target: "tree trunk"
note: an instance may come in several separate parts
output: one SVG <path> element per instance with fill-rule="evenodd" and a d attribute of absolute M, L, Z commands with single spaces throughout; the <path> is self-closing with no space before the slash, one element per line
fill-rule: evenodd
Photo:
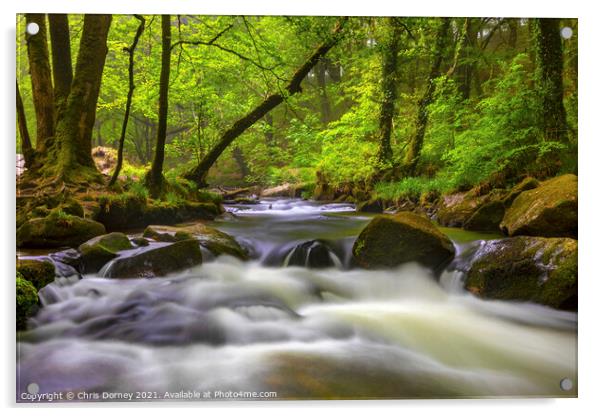
<path fill-rule="evenodd" d="M 563 99 L 563 58 L 558 19 L 540 18 L 533 21 L 533 31 L 536 67 L 536 88 L 540 95 L 542 109 L 541 120 L 545 141 L 558 141 L 565 144 L 568 140 L 566 114 Z"/>
<path fill-rule="evenodd" d="M 123 164 L 123 151 L 125 139 L 131 106 L 135 86 L 134 81 L 134 54 L 136 47 L 145 27 L 145 19 L 139 15 L 134 15 L 140 22 L 133 41 L 132 45 L 127 49 L 129 56 L 128 75 L 129 85 L 126 103 L 124 118 L 120 135 L 116 167 L 108 186 L 112 185 L 116 182 Z"/>
<path fill-rule="evenodd" d="M 65 104 L 65 109 L 57 123 L 55 141 L 57 153 L 57 160 L 51 161 L 57 172 L 65 180 L 79 179 L 75 176 L 79 166 L 91 168 L 91 174 L 97 173 L 91 154 L 92 135 L 96 113 L 96 108 L 107 50 L 106 42 L 111 20 L 111 15 L 98 15 L 85 15 L 83 28 L 74 76 L 69 95 Z"/>
<path fill-rule="evenodd" d="M 58 119 L 63 110 L 70 92 L 73 75 L 68 17 L 66 14 L 48 14 L 51 44 L 52 58 L 52 69 L 54 84 L 54 93 L 55 111 Z"/>
<path fill-rule="evenodd" d="M 32 162 L 34 156 L 34 152 L 32 146 L 28 130 L 27 125 L 24 108 L 22 100 L 20 93 L 18 82 L 16 84 L 16 107 L 18 123 L 19 132 L 21 139 L 21 148 L 25 163 L 25 166 L 29 168 Z"/>
<path fill-rule="evenodd" d="M 45 152 L 50 147 L 54 133 L 54 99 L 47 41 L 47 32 L 45 14 L 26 14 L 26 24 L 35 23 L 39 26 L 39 32 L 34 35 L 26 34 L 29 65 L 33 99 L 36 117 L 36 151 L 41 154 Z"/>
<path fill-rule="evenodd" d="M 290 81 L 282 91 L 269 96 L 255 108 L 243 117 L 236 121 L 231 128 L 224 132 L 218 142 L 196 167 L 185 175 L 186 178 L 192 180 L 200 187 L 206 186 L 206 177 L 210 169 L 227 147 L 240 135 L 257 121 L 263 117 L 270 111 L 284 101 L 286 97 L 301 92 L 301 84 L 307 75 L 322 57 L 338 42 L 340 33 L 344 22 L 347 18 L 342 18 L 336 25 L 329 39 L 320 45 L 305 62 L 295 73 Z"/>
<path fill-rule="evenodd" d="M 398 84 L 397 80 L 398 66 L 398 57 L 400 46 L 399 42 L 401 35 L 401 28 L 394 16 L 387 19 L 387 38 L 383 47 L 382 54 L 382 74 L 381 83 L 382 99 L 379 120 L 379 145 L 378 160 L 381 165 L 389 165 L 392 161 L 391 137 L 392 129 L 392 123 L 395 111 L 395 104 L 397 100 L 397 92 Z"/>
<path fill-rule="evenodd" d="M 329 99 L 328 100 L 326 85 L 327 87 L 326 78 L 326 72 L 327 68 L 325 60 L 320 60 L 316 66 L 316 76 L 317 82 L 319 89 L 320 98 L 321 116 L 321 120 L 323 124 L 327 124 L 330 120 L 331 115 Z"/>
<path fill-rule="evenodd" d="M 248 166 L 244 157 L 244 155 L 240 147 L 235 147 L 232 152 L 233 156 L 233 157 L 238 165 L 241 173 L 241 179 L 245 179 L 250 173 L 249 167 Z"/>
<path fill-rule="evenodd" d="M 421 152 L 428 120 L 428 106 L 432 103 L 435 90 L 435 79 L 439 76 L 447 39 L 451 18 L 442 18 L 437 32 L 437 36 L 435 44 L 434 56 L 425 92 L 419 103 L 418 113 L 416 120 L 416 127 L 414 136 L 410 140 L 405 160 L 405 171 L 408 176 L 414 176 Z"/>
<path fill-rule="evenodd" d="M 473 68 L 474 42 L 476 39 L 476 33 L 473 27 L 473 23 L 472 19 L 467 17 L 464 22 L 463 34 L 461 40 L 459 55 L 460 61 L 456 70 L 458 83 L 458 89 L 463 100 L 466 100 L 470 98 L 472 76 L 473 72 Z"/>
<path fill-rule="evenodd" d="M 163 174 L 162 174 L 164 159 L 164 151 L 167 129 L 168 97 L 171 55 L 171 28 L 170 15 L 162 15 L 162 54 L 159 93 L 159 111 L 158 118 L 157 139 L 154 158 L 151 169 L 147 175 L 146 182 L 152 197 L 158 197 L 162 191 L 163 181 Z"/>

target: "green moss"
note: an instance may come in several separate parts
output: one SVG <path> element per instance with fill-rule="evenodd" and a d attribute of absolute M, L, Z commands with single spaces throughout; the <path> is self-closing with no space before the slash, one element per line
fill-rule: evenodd
<path fill-rule="evenodd" d="M 567 174 L 542 182 L 539 187 L 520 193 L 508 209 L 500 226 L 505 234 L 512 236 L 519 235 L 526 235 L 548 237 L 577 237 L 577 212 L 578 208 L 577 193 L 577 177 L 571 174 Z"/>
<path fill-rule="evenodd" d="M 481 249 L 481 253 L 468 272 L 465 284 L 468 290 L 483 297 L 496 299 L 532 301 L 556 308 L 575 309 L 577 296 L 577 240 L 560 238 L 515 237 L 507 239 L 489 241 Z"/>
<path fill-rule="evenodd" d="M 505 213 L 505 208 L 504 203 L 498 200 L 496 200 L 491 202 L 485 203 L 479 207 L 465 223 L 463 227 L 464 229 L 476 231 L 484 231 L 495 232 L 499 230 L 499 225 L 503 218 Z"/>
<path fill-rule="evenodd" d="M 27 320 L 35 312 L 38 301 L 38 295 L 35 287 L 31 282 L 23 278 L 21 274 L 17 271 L 16 280 L 16 324 L 17 330 L 24 330 L 27 326 Z"/>
<path fill-rule="evenodd" d="M 143 234 L 144 237 L 151 238 L 157 241 L 172 242 L 194 238 L 198 240 L 200 244 L 217 256 L 224 254 L 230 255 L 238 258 L 242 260 L 248 260 L 248 255 L 236 241 L 236 240 L 226 233 L 200 223 L 186 226 L 159 226 L 153 225 L 146 228 Z"/>
<path fill-rule="evenodd" d="M 17 262 L 17 272 L 25 279 L 31 282 L 34 286 L 38 290 L 55 280 L 55 267 L 50 261 L 30 260 L 19 260 Z"/>
<path fill-rule="evenodd" d="M 527 177 L 518 184 L 513 187 L 503 199 L 503 204 L 504 202 L 505 207 L 510 207 L 513 202 L 519 194 L 525 191 L 537 188 L 540 183 L 537 179 L 531 177 Z"/>
<path fill-rule="evenodd" d="M 121 233 L 114 232 L 109 234 L 103 235 L 92 239 L 79 246 L 79 250 L 82 255 L 81 263 L 83 273 L 90 273 L 99 271 L 102 266 L 115 257 L 119 251 L 132 249 L 133 247 L 127 236 Z"/>
<path fill-rule="evenodd" d="M 393 215 L 378 215 L 364 228 L 356 240 L 353 249 L 353 253 L 356 260 L 361 266 L 368 268 L 393 267 L 406 262 L 415 261 L 429 267 L 438 268 L 446 262 L 452 259 L 455 251 L 453 244 L 449 238 L 435 227 L 428 218 L 408 212 L 404 212 Z"/>
<path fill-rule="evenodd" d="M 94 237 L 105 233 L 105 227 L 101 224 L 95 221 L 67 214 L 60 210 L 53 212 L 45 218 L 37 218 L 28 220 L 18 228 L 16 236 L 17 247 L 46 248 L 68 246 L 74 247 Z"/>

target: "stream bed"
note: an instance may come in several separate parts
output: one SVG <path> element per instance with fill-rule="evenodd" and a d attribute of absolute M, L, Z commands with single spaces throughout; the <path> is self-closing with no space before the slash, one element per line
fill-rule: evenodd
<path fill-rule="evenodd" d="M 250 205 L 229 206 L 227 214 L 213 225 L 235 237 L 251 253 L 252 260 L 245 262 L 226 256 L 206 261 L 201 265 L 160 279 L 106 279 L 100 274 L 83 276 L 82 280 L 61 278 L 39 292 L 44 306 L 33 320 L 32 330 L 21 333 L 17 348 L 17 401 L 28 401 L 22 392 L 53 393 L 71 393 L 75 400 L 401 398 L 577 396 L 577 314 L 526 303 L 481 300 L 462 289 L 462 274 L 449 268 L 440 277 L 413 263 L 390 270 L 367 271 L 354 267 L 351 250 L 355 238 L 371 218 L 370 214 L 357 214 L 351 204 L 322 204 L 292 199 L 273 199 Z M 469 245 L 498 236 L 443 229 L 454 242 L 459 256 Z M 572 387 L 564 391 L 560 386 L 563 379 L 571 379 Z"/>

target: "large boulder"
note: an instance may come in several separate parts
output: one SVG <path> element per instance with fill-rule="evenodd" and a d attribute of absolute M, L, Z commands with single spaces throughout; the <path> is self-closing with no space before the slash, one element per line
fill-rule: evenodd
<path fill-rule="evenodd" d="M 510 207 L 518 195 L 525 191 L 537 188 L 540 183 L 537 179 L 530 177 L 526 177 L 519 183 L 512 188 L 506 195 L 502 201 L 506 207 Z"/>
<path fill-rule="evenodd" d="M 321 240 L 311 240 L 299 244 L 293 248 L 285 258 L 284 266 L 298 266 L 312 268 L 320 268 L 333 267 L 337 265 L 338 259 L 336 255 L 326 242 Z"/>
<path fill-rule="evenodd" d="M 117 252 L 125 250 L 132 249 L 133 246 L 125 234 L 116 232 L 96 237 L 86 242 L 79 246 L 79 251 L 81 252 L 80 267 L 82 273 L 94 273 L 99 271 L 102 267 L 105 264 L 117 256 Z"/>
<path fill-rule="evenodd" d="M 31 282 L 27 280 L 17 271 L 16 278 L 16 324 L 17 330 L 26 330 L 28 318 L 34 314 L 38 303 L 38 297 L 37 290 Z"/>
<path fill-rule="evenodd" d="M 480 206 L 466 221 L 463 227 L 465 230 L 478 231 L 499 232 L 499 225 L 503 218 L 505 213 L 505 207 L 503 202 L 495 199 L 494 201 L 488 202 Z"/>
<path fill-rule="evenodd" d="M 465 287 L 474 294 L 486 298 L 509 300 L 531 301 L 556 308 L 574 310 L 577 306 L 577 240 L 568 238 L 521 237 L 484 241 L 475 253 L 466 273 Z"/>
<path fill-rule="evenodd" d="M 378 215 L 364 228 L 356 240 L 353 247 L 353 255 L 359 265 L 366 268 L 394 267 L 403 263 L 414 261 L 431 268 L 439 269 L 454 257 L 455 249 L 450 239 L 433 225 L 427 217 L 407 212 L 403 212 L 393 215 Z"/>
<path fill-rule="evenodd" d="M 436 207 L 436 219 L 439 224 L 449 227 L 460 227 L 464 226 L 480 207 L 489 202 L 500 198 L 498 191 L 483 195 L 480 195 L 475 187 L 469 191 L 465 192 L 446 195 L 442 197 Z"/>
<path fill-rule="evenodd" d="M 67 246 L 76 247 L 88 240 L 99 235 L 105 234 L 105 227 L 101 223 L 88 219 L 56 211 L 43 218 L 36 218 L 28 220 L 17 229 L 16 238 L 17 247 L 40 248 L 51 248 Z"/>
<path fill-rule="evenodd" d="M 143 236 L 157 241 L 168 242 L 175 242 L 193 238 L 198 240 L 202 246 L 206 248 L 216 256 L 225 254 L 233 256 L 243 260 L 247 260 L 249 256 L 233 237 L 223 232 L 200 223 L 189 225 L 173 226 L 150 225 L 144 231 Z"/>
<path fill-rule="evenodd" d="M 155 246 L 150 246 L 146 248 L 140 249 L 141 251 L 135 254 L 116 258 L 108 268 L 105 273 L 105 277 L 112 278 L 136 278 L 157 277 L 164 276 L 170 273 L 195 266 L 202 263 L 202 255 L 198 241 L 194 239 L 189 239 L 167 245 Z"/>
<path fill-rule="evenodd" d="M 578 209 L 577 196 L 577 175 L 567 174 L 542 182 L 537 188 L 523 192 L 518 195 L 506 212 L 500 227 L 504 234 L 511 236 L 523 235 L 549 237 L 566 237 L 577 238 L 577 213 Z"/>
<path fill-rule="evenodd" d="M 24 259 L 17 259 L 17 272 L 25 279 L 32 283 L 37 290 L 42 288 L 55 280 L 55 268 L 52 262 L 46 260 Z"/>

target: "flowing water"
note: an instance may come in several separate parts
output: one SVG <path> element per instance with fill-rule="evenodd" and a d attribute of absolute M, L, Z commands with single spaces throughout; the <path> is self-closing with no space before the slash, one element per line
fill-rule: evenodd
<path fill-rule="evenodd" d="M 215 225 L 249 248 L 254 260 L 244 263 L 226 255 L 165 278 L 116 280 L 88 274 L 82 278 L 59 278 L 39 293 L 44 306 L 32 322 L 32 329 L 21 334 L 18 346 L 18 397 L 35 383 L 38 392 L 74 392 L 76 399 L 98 400 L 107 399 L 127 400 L 131 399 L 208 398 L 364 398 L 534 396 L 575 396 L 577 387 L 577 315 L 528 303 L 479 300 L 461 288 L 462 273 L 451 268 L 438 277 L 415 264 L 407 264 L 394 270 L 368 271 L 355 268 L 350 254 L 353 240 L 371 216 L 353 213 L 353 206 L 341 204 L 322 205 L 298 200 L 273 200 L 235 208 Z M 465 250 L 492 236 L 444 229 L 456 243 L 458 264 Z M 560 382 L 567 377 L 574 385 L 567 391 L 560 389 Z"/>

